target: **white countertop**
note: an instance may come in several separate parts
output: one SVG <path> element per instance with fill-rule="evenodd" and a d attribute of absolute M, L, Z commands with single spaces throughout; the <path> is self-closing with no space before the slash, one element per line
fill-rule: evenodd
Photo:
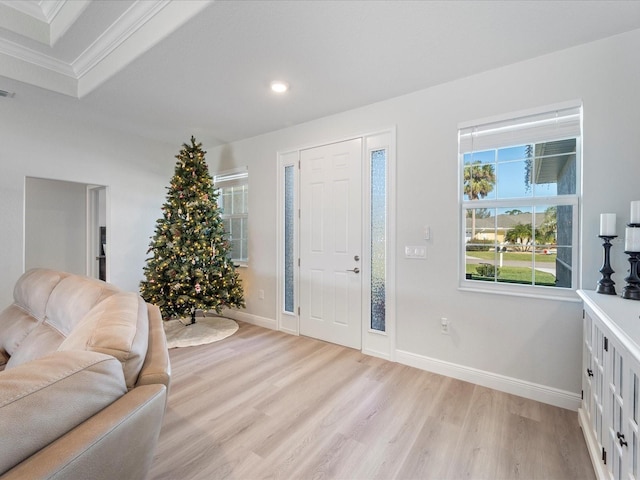
<path fill-rule="evenodd" d="M 640 362 L 640 301 L 621 298 L 619 295 L 611 295 L 599 294 L 594 291 L 588 290 L 578 290 L 578 294 L 590 308 L 596 312 L 605 324 L 620 341 L 627 350 Z"/>

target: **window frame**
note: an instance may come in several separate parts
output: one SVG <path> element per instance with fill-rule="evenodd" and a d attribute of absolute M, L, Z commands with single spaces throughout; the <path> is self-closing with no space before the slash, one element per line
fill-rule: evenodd
<path fill-rule="evenodd" d="M 213 175 L 213 182 L 214 190 L 218 196 L 218 206 L 220 210 L 220 216 L 223 222 L 239 219 L 243 220 L 243 228 L 244 236 L 247 241 L 246 252 L 241 251 L 245 256 L 238 258 L 229 258 L 236 266 L 247 267 L 249 263 L 249 174 L 247 166 L 234 169 L 218 172 Z M 220 207 L 220 199 L 223 198 L 223 189 L 235 187 L 246 186 L 246 200 L 244 206 L 244 212 L 240 213 L 231 213 L 233 214 L 224 213 L 224 202 Z M 228 236 L 229 232 L 225 230 L 225 234 Z M 230 254 L 233 250 L 229 248 Z"/>
<path fill-rule="evenodd" d="M 549 299 L 557 299 L 571 301 L 579 301 L 576 291 L 579 287 L 580 272 L 579 253 L 580 227 L 582 191 L 582 106 L 581 102 L 566 102 L 566 103 L 477 121 L 460 124 L 458 130 L 458 203 L 459 229 L 458 242 L 459 246 L 458 267 L 459 290 Z M 523 118 L 547 114 L 565 109 L 578 109 L 580 113 L 579 134 L 566 137 L 576 139 L 576 164 L 575 193 L 550 196 L 530 196 L 510 198 L 500 198 L 465 200 L 464 189 L 465 153 L 469 153 L 469 149 L 462 148 L 461 133 L 476 125 L 484 126 L 494 123 L 504 126 L 511 122 L 515 124 Z M 561 206 L 564 205 L 572 206 L 571 257 L 571 287 L 562 287 L 528 284 L 518 284 L 494 281 L 483 281 L 468 279 L 466 274 L 467 234 L 466 215 L 467 209 L 498 209 L 546 206 Z M 534 138 L 529 142 L 517 141 L 493 147 L 473 149 L 473 146 L 470 151 L 496 150 L 529 144 L 537 144 L 554 141 L 559 138 L 545 140 Z M 532 269 L 535 264 L 532 257 Z"/>

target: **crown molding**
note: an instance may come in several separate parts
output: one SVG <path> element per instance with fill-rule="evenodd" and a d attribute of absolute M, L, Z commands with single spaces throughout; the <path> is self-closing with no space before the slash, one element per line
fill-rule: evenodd
<path fill-rule="evenodd" d="M 51 24 L 63 7 L 67 8 L 71 5 L 77 2 L 77 0 L 72 1 L 64 0 L 41 0 L 37 3 L 39 3 L 42 13 L 47 23 Z"/>
<path fill-rule="evenodd" d="M 26 38 L 27 38 L 48 46 L 49 38 L 49 24 L 46 22 L 42 13 L 34 3 L 22 2 L 9 2 L 0 0 L 0 27 Z M 41 15 L 34 15 L 39 11 Z M 26 11 L 31 11 L 31 13 L 26 13 Z M 35 6 L 36 10 L 32 10 Z"/>
<path fill-rule="evenodd" d="M 56 43 L 78 19 L 91 2 L 90 0 L 76 0 L 72 1 L 61 0 L 50 2 L 56 6 L 52 6 L 50 12 L 51 16 L 49 22 L 49 46 L 53 47 Z"/>
<path fill-rule="evenodd" d="M 214 0 L 167 0 L 152 2 L 157 4 L 155 8 L 151 7 L 150 2 L 138 0 L 127 12 L 126 19 L 114 23 L 101 38 L 76 60 L 73 64 L 78 80 L 78 98 L 82 98 L 138 57 L 144 53 L 211 4 Z"/>
<path fill-rule="evenodd" d="M 62 0 L 51 0 L 11 2 L 4 0 L 0 0 L 0 26 L 19 35 L 36 41 L 44 45 L 51 47 L 58 41 L 75 22 L 90 3 L 90 0 L 76 0 L 72 1 Z"/>
<path fill-rule="evenodd" d="M 78 98 L 84 96 L 171 33 L 209 5 L 214 0 L 136 0 L 129 8 L 71 63 L 67 63 L 51 55 L 40 52 L 0 37 L 0 58 L 5 58 L 8 62 L 0 62 L 0 75 Z M 24 21 L 24 25 L 10 30 L 21 35 L 51 46 L 77 21 L 83 11 L 91 4 L 91 0 L 45 0 L 26 2 L 10 2 L 0 0 L 0 10 L 7 12 L 17 19 Z M 5 26 L 0 17 L 0 28 Z M 46 20 L 36 20 L 37 16 Z M 13 26 L 17 22 L 8 22 Z"/>
<path fill-rule="evenodd" d="M 0 37 L 0 53 L 12 57 L 25 63 L 31 64 L 41 68 L 47 70 L 77 79 L 76 74 L 71 65 L 67 63 L 48 55 L 31 49 L 22 45 L 10 41 Z M 0 68 L 0 75 L 2 71 Z"/>
<path fill-rule="evenodd" d="M 71 64 L 75 72 L 78 79 L 82 77 L 126 41 L 134 33 L 170 3 L 172 0 L 163 0 L 151 2 L 138 0 L 126 11 Z"/>
<path fill-rule="evenodd" d="M 5 5 L 25 15 L 27 15 L 41 22 L 49 23 L 47 16 L 43 8 L 43 3 L 64 3 L 65 0 L 61 0 L 59 1 L 55 0 L 51 2 L 35 1 L 18 1 L 0 0 L 0 4 Z M 51 7 L 47 4 L 47 11 L 49 11 Z"/>

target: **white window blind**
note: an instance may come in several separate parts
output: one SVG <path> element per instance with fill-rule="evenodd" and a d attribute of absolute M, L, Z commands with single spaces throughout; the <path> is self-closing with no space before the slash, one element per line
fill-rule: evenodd
<path fill-rule="evenodd" d="M 213 182 L 215 187 L 218 188 L 234 186 L 248 183 L 247 182 L 248 176 L 248 171 L 246 167 L 232 170 L 218 173 L 213 176 Z"/>
<path fill-rule="evenodd" d="M 520 117 L 474 124 L 466 124 L 460 125 L 459 136 L 460 149 L 461 153 L 501 148 L 509 146 L 544 142 L 579 137 L 581 130 L 581 105 L 562 107 L 554 111 L 548 111 L 524 115 Z"/>

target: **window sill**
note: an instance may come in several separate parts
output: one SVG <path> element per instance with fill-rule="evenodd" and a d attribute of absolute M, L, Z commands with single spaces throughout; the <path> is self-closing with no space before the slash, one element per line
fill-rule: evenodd
<path fill-rule="evenodd" d="M 557 287 L 524 287 L 520 288 L 512 286 L 499 285 L 494 288 L 487 285 L 482 286 L 470 285 L 469 282 L 464 282 L 457 288 L 461 291 L 488 294 L 492 294 L 530 298 L 577 303 L 582 302 L 577 294 L 576 290 L 566 289 L 559 291 Z"/>

